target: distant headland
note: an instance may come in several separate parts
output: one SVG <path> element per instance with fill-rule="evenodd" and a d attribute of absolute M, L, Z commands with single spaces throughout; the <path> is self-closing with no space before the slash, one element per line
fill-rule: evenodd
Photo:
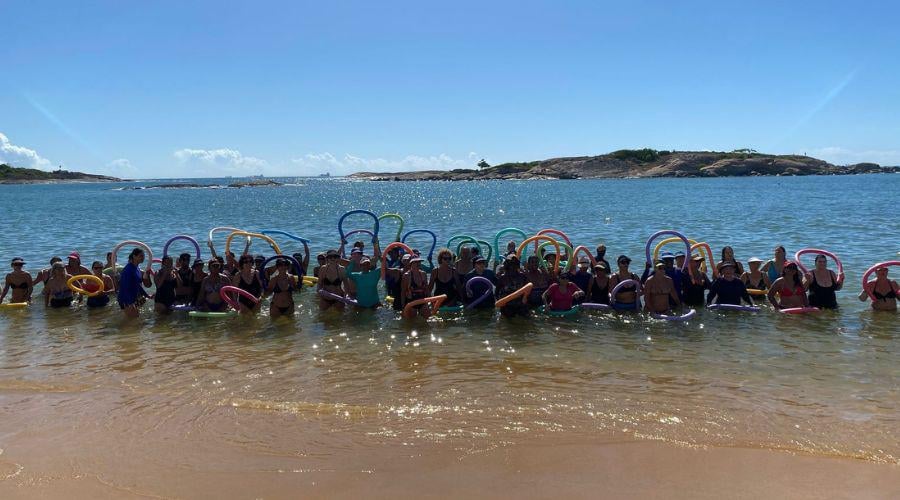
<path fill-rule="evenodd" d="M 107 176 L 75 172 L 59 169 L 55 171 L 45 171 L 36 169 L 15 167 L 5 164 L 0 164 L 0 184 L 54 183 L 73 182 L 121 182 L 122 179 Z"/>
<path fill-rule="evenodd" d="M 587 179 L 610 178 L 702 177 L 785 176 L 821 175 L 845 175 L 875 173 L 900 173 L 900 167 L 883 167 L 874 163 L 862 163 L 846 166 L 839 166 L 811 157 L 800 155 L 777 155 L 765 154 L 749 149 L 744 149 L 727 152 L 689 151 L 659 151 L 651 149 L 621 150 L 598 156 L 568 157 L 521 163 L 506 163 L 490 167 L 483 159 L 478 165 L 479 169 L 458 169 L 446 171 L 431 170 L 427 171 L 387 173 L 359 172 L 348 176 L 352 178 L 380 181 L 457 180 L 532 179 Z"/>

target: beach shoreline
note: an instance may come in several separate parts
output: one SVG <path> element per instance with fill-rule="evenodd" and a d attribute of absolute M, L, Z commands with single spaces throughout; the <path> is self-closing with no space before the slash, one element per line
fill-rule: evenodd
<path fill-rule="evenodd" d="M 273 469 L 265 466 L 265 457 L 245 457 L 243 470 L 234 470 L 235 463 L 227 458 L 211 469 L 208 464 L 180 463 L 178 457 L 169 457 L 176 467 L 156 475 L 151 472 L 133 473 L 140 480 L 120 478 L 103 470 L 46 471 L 41 478 L 23 477 L 5 454 L 1 463 L 4 479 L 0 478 L 0 496 L 7 498 L 239 498 L 606 498 L 893 498 L 900 496 L 900 467 L 851 459 L 825 457 L 762 449 L 705 447 L 698 448 L 653 441 L 596 442 L 573 439 L 562 434 L 509 445 L 467 449 L 448 443 L 411 444 L 393 443 L 378 446 L 321 450 L 295 457 L 295 468 Z M 31 466 L 23 464 L 21 474 Z"/>

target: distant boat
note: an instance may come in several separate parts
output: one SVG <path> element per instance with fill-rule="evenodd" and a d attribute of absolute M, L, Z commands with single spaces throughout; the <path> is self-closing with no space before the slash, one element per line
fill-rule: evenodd
<path fill-rule="evenodd" d="M 319 177 L 330 177 L 330 173 L 325 173 L 323 174 L 319 174 Z"/>

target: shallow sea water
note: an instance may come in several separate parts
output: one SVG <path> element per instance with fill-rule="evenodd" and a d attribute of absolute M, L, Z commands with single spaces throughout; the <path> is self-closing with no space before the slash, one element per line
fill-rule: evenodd
<path fill-rule="evenodd" d="M 386 444 L 451 443 L 461 454 L 551 436 L 608 440 L 659 440 L 689 445 L 761 447 L 900 464 L 900 323 L 895 313 L 874 313 L 856 299 L 862 274 L 871 264 L 898 257 L 900 228 L 891 202 L 900 191 L 900 175 L 838 177 L 429 183 L 355 182 L 338 179 L 288 179 L 285 187 L 236 189 L 116 190 L 125 184 L 0 186 L 0 261 L 23 256 L 33 274 L 51 257 L 79 249 L 85 261 L 99 259 L 119 241 L 138 238 L 160 253 L 167 238 L 185 232 L 204 242 L 211 226 L 228 225 L 254 230 L 279 228 L 311 239 L 314 252 L 337 246 L 337 218 L 350 208 L 402 213 L 408 229 L 434 229 L 441 243 L 460 232 L 491 241 L 497 230 L 514 225 L 531 233 L 549 227 L 562 229 L 578 244 L 606 243 L 611 257 L 625 252 L 641 263 L 647 236 L 660 229 L 677 229 L 718 249 L 729 243 L 744 263 L 752 254 L 768 259 L 774 246 L 827 248 L 842 257 L 847 277 L 838 312 L 799 316 L 701 311 L 691 322 L 676 324 L 626 314 L 584 313 L 576 317 L 506 321 L 490 314 L 456 315 L 424 321 L 401 321 L 392 311 L 319 313 L 310 289 L 299 293 L 296 318 L 273 323 L 267 317 L 196 321 L 180 314 L 156 318 L 148 304 L 139 322 L 124 321 L 117 309 L 49 311 L 36 303 L 26 310 L 0 312 L 0 477 L 29 485 L 92 471 L 121 484 L 139 484 L 156 475 L 294 469 L 327 462 L 329 454 L 361 452 Z M 368 226 L 360 217 L 348 226 Z"/>

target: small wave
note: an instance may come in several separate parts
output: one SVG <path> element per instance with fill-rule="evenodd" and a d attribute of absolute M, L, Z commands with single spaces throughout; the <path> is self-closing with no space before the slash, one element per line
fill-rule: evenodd
<path fill-rule="evenodd" d="M 326 403 L 282 401 L 269 401 L 265 400 L 236 398 L 226 400 L 221 403 L 222 406 L 229 406 L 242 409 L 274 411 L 296 414 L 330 414 L 347 417 L 352 416 L 366 416 L 379 414 L 379 407 L 371 406 L 351 405 L 340 403 Z"/>
<path fill-rule="evenodd" d="M 0 391 L 15 392 L 46 393 L 72 393 L 85 392 L 91 389 L 91 386 L 72 384 L 64 384 L 16 379 L 0 379 Z"/>

